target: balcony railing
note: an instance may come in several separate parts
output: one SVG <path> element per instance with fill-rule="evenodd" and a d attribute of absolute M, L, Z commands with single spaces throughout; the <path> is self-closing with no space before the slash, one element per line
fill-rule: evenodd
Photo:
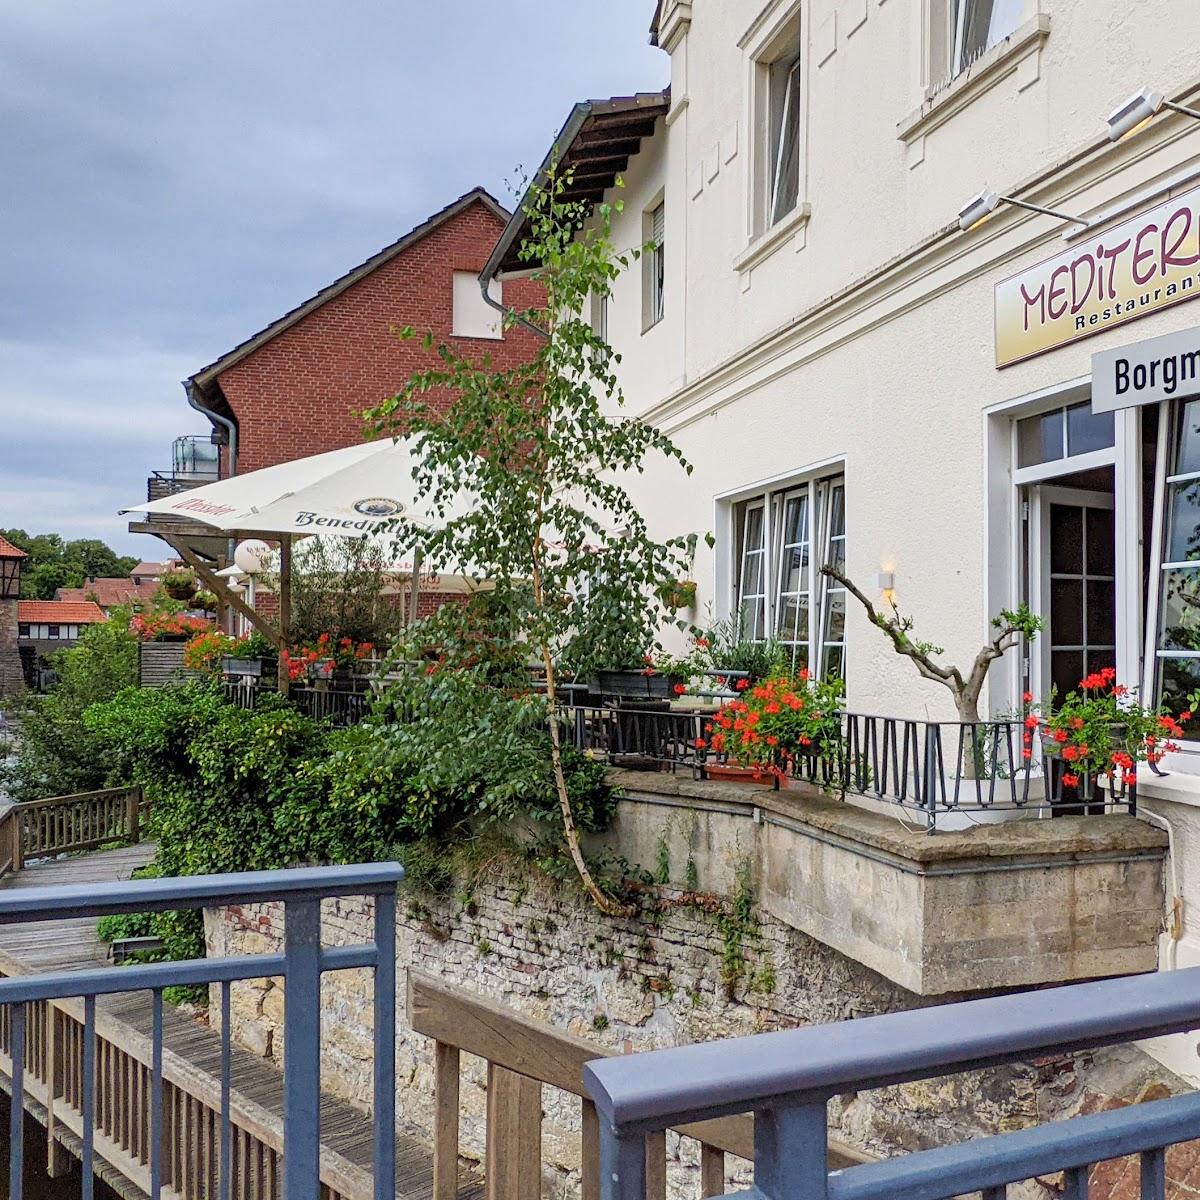
<path fill-rule="evenodd" d="M 197 478 L 177 477 L 170 471 L 153 471 L 147 481 L 147 502 L 154 501 L 192 489 L 216 480 L 216 476 L 204 479 Z"/>
<path fill-rule="evenodd" d="M 984 814 L 1022 811 L 1069 814 L 1135 811 L 1137 787 L 1082 777 L 1078 785 L 1066 787 L 1059 763 L 1043 757 L 1039 746 L 1025 759 L 1024 726 L 1020 721 L 935 722 L 853 713 L 844 714 L 838 748 L 825 754 L 800 755 L 761 777 L 778 788 L 797 780 L 841 797 L 854 796 L 906 808 L 933 828 L 950 814 L 962 814 L 965 821 Z M 701 779 L 713 768 L 730 766 L 728 756 L 706 749 L 712 713 L 665 708 L 580 706 L 569 710 L 573 742 L 580 749 L 618 765 L 678 772 L 684 770 Z"/>
<path fill-rule="evenodd" d="M 1096 815 L 1111 812 L 1136 813 L 1136 785 L 1081 775 L 1078 785 L 1065 785 L 1063 763 L 1045 756 L 1037 743 L 1025 759 L 1024 726 L 1021 721 L 937 722 L 846 712 L 837 748 L 825 754 L 797 757 L 761 774 L 761 782 L 777 787 L 804 784 L 841 798 L 852 797 L 900 807 L 932 829 L 951 820 L 964 824 L 993 814 Z M 697 780 L 731 765 L 728 756 L 707 749 L 712 709 L 682 709 L 663 703 L 656 707 L 639 704 L 565 706 L 568 737 L 577 749 L 615 765 L 634 769 L 688 773 Z M 372 709 L 370 693 L 335 686 L 291 688 L 289 698 L 306 714 L 344 727 L 362 721 Z M 224 685 L 228 701 L 252 709 L 264 684 L 250 678 Z"/>
<path fill-rule="evenodd" d="M 835 1096 L 1190 1030 L 1200 1026 L 1200 968 L 1012 995 L 807 1028 L 593 1061 L 584 1068 L 584 1087 L 600 1114 L 601 1200 L 641 1200 L 646 1194 L 646 1147 L 667 1128 L 743 1113 L 754 1113 L 754 1188 L 742 1194 L 770 1200 L 932 1200 L 982 1193 L 983 1200 L 1004 1200 L 1010 1185 L 1063 1171 L 1065 1200 L 1086 1200 L 1091 1165 L 1127 1155 L 1140 1155 L 1141 1197 L 1160 1200 L 1166 1195 L 1166 1147 L 1195 1139 L 1200 1128 L 1200 1092 L 1154 1101 L 829 1172 L 827 1102 Z"/>
<path fill-rule="evenodd" d="M 321 976 L 323 972 L 361 967 L 373 971 L 373 1195 L 376 1200 L 395 1199 L 395 888 L 404 873 L 396 863 L 122 882 L 61 888 L 16 888 L 0 893 L 0 925 L 276 901 L 284 907 L 284 952 L 0 978 L 0 1066 L 10 1079 L 11 1125 L 8 1197 L 22 1200 L 24 1107 L 28 1096 L 79 1138 L 83 1200 L 91 1200 L 97 1157 L 119 1151 L 152 1200 L 167 1191 L 183 1200 L 256 1200 L 277 1196 L 280 1173 L 286 1200 L 346 1200 L 346 1185 L 323 1165 L 320 1149 Z M 285 982 L 282 1139 L 265 1131 L 252 1106 L 245 1111 L 231 1086 L 230 986 L 233 981 L 282 976 Z M 219 1089 L 205 1090 L 170 1066 L 164 1078 L 164 989 L 174 985 L 219 985 L 222 1016 Z M 320 901 L 341 896 L 369 896 L 374 902 L 374 941 L 368 944 L 323 948 L 320 939 Z M 146 1049 L 110 1037 L 96 1002 L 116 994 L 147 992 L 152 1036 Z"/>

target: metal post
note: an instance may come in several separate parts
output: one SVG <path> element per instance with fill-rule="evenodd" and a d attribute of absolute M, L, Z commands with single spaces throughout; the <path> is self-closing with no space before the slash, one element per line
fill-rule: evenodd
<path fill-rule="evenodd" d="M 755 1194 L 763 1200 L 824 1200 L 827 1195 L 827 1166 L 828 1144 L 826 1103 L 822 1101 L 796 1107 L 759 1110 L 755 1113 L 754 1132 L 755 1157 L 754 1164 Z"/>
<path fill-rule="evenodd" d="M 395 890 L 375 895 L 375 922 L 374 937 L 376 952 L 374 1010 L 374 1200 L 395 1200 L 395 1056 L 396 1042 L 395 1019 L 396 963 L 395 937 L 396 907 Z"/>
<path fill-rule="evenodd" d="M 937 759 L 938 737 L 936 725 L 927 722 L 925 733 L 925 756 L 924 773 L 925 803 L 927 811 L 928 832 L 934 832 L 936 828 L 937 798 Z"/>
<path fill-rule="evenodd" d="M 10 1046 L 11 1068 L 10 1113 L 10 1145 L 9 1200 L 22 1200 L 24 1165 L 24 1117 L 25 1113 L 24 1078 L 26 1007 L 23 1002 L 10 1006 Z"/>
<path fill-rule="evenodd" d="M 600 1200 L 646 1200 L 646 1138 L 641 1135 L 623 1134 L 607 1123 L 602 1123 L 600 1149 Z"/>
<path fill-rule="evenodd" d="M 319 1200 L 320 1086 L 320 907 L 317 899 L 289 900 L 285 906 L 284 1121 L 284 1167 L 283 1200 Z"/>

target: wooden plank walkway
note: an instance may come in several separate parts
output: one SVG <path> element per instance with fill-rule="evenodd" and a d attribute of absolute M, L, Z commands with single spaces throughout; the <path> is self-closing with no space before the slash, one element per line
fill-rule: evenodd
<path fill-rule="evenodd" d="M 0 927 L 0 969 L 6 974 L 34 974 L 107 965 L 107 949 L 96 935 L 94 917 Z M 48 887 L 123 880 L 153 857 L 154 845 L 142 844 L 30 865 L 0 880 L 0 888 Z M 357 1108 L 326 1095 L 321 1106 L 322 1160 L 340 1160 L 349 1167 L 348 1176 L 370 1177 L 373 1130 L 372 1120 Z M 167 1006 L 164 1012 L 164 1052 L 185 1064 L 188 1070 L 211 1080 L 213 1089 L 219 1088 L 221 1047 L 219 1034 L 194 1018 Z M 231 1088 L 236 1097 L 252 1106 L 267 1124 L 276 1125 L 282 1138 L 282 1073 L 276 1066 L 233 1046 Z M 430 1200 L 434 1191 L 432 1149 L 416 1139 L 396 1133 L 397 1196 L 410 1200 Z M 97 999 L 98 1029 L 101 1019 L 111 1032 L 114 1023 L 127 1028 L 131 1038 L 148 1043 L 152 1033 L 152 1011 L 149 992 L 135 992 Z M 483 1182 L 463 1169 L 459 1197 L 472 1200 L 483 1195 Z"/>

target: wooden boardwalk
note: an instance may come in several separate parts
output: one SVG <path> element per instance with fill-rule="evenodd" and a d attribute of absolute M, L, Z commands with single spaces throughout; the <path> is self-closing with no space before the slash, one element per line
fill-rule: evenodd
<path fill-rule="evenodd" d="M 0 972 L 10 976 L 96 967 L 107 963 L 107 949 L 96 935 L 94 917 L 0 927 Z M 153 857 L 154 845 L 145 843 L 30 865 L 0 880 L 0 889 L 59 886 L 123 880 Z M 344 1102 L 325 1095 L 321 1108 L 322 1162 L 336 1166 L 355 1193 L 370 1195 L 373 1125 L 368 1115 Z M 282 1141 L 282 1076 L 278 1067 L 233 1046 L 231 1087 L 235 1107 L 253 1112 L 258 1123 Z M 212 1091 L 220 1090 L 221 1036 L 199 1021 L 167 1005 L 164 1014 L 164 1055 L 189 1074 L 210 1079 Z M 136 992 L 97 999 L 97 1027 L 110 1043 L 127 1029 L 129 1041 L 148 1044 L 152 1034 L 152 1010 L 149 992 Z M 425 1200 L 433 1196 L 433 1161 L 431 1148 L 415 1139 L 398 1133 L 396 1141 L 397 1197 Z M 483 1182 L 463 1170 L 458 1196 L 471 1200 L 483 1195 Z M 211 1178 L 215 1169 L 210 1157 L 201 1162 L 203 1147 L 194 1150 L 194 1161 L 179 1169 Z M 145 1168 L 131 1157 L 123 1174 L 140 1190 L 144 1190 Z M 115 1147 L 103 1156 L 120 1171 L 119 1152 Z M 264 1200 L 278 1192 L 273 1170 Z"/>

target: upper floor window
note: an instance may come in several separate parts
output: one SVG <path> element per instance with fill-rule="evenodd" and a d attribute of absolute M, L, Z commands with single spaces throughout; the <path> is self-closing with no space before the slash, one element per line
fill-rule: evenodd
<path fill-rule="evenodd" d="M 30 623 L 19 623 L 18 630 L 18 636 L 22 638 L 30 638 Z"/>
<path fill-rule="evenodd" d="M 769 101 L 770 107 L 770 180 L 769 223 L 773 225 L 797 207 L 799 196 L 800 86 L 800 60 L 798 52 L 794 55 L 784 57 L 770 65 Z"/>
<path fill-rule="evenodd" d="M 502 314 L 484 300 L 476 273 L 469 271 L 454 271 L 453 276 L 453 308 L 452 331 L 455 336 L 495 339 L 502 339 Z M 497 280 L 492 280 L 488 290 L 489 296 L 498 303 L 502 303 L 502 284 Z"/>
<path fill-rule="evenodd" d="M 47 637 L 51 639 L 58 639 L 60 636 L 60 626 L 56 624 L 50 624 L 47 629 Z"/>
<path fill-rule="evenodd" d="M 645 239 L 649 247 L 643 258 L 643 283 L 644 287 L 643 328 L 648 329 L 659 322 L 664 314 L 665 290 L 665 203 L 660 201 L 645 214 Z"/>
<path fill-rule="evenodd" d="M 1025 0 L 949 0 L 951 7 L 951 75 L 957 75 L 988 50 L 1013 33 L 1020 24 Z"/>
<path fill-rule="evenodd" d="M 794 669 L 808 668 L 824 676 L 845 674 L 845 590 L 828 579 L 819 569 L 827 563 L 845 569 L 847 538 L 844 478 L 838 476 L 813 480 L 742 501 L 735 510 L 736 557 L 735 604 L 740 636 L 755 641 L 775 640 L 786 650 Z"/>

